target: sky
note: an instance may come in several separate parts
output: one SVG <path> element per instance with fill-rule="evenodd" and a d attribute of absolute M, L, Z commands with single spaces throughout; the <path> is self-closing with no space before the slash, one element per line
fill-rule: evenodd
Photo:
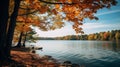
<path fill-rule="evenodd" d="M 95 33 L 99 32 L 97 33 L 101 32 L 115 30 L 120 30 L 120 0 L 118 0 L 118 4 L 115 6 L 113 6 L 109 9 L 103 8 L 105 9 L 98 10 L 98 11 L 95 15 L 100 19 L 96 21 L 97 20 L 91 20 L 85 19 L 85 21 L 83 22 L 85 22 L 82 27 L 85 34 L 90 34 Z M 37 36 L 42 37 L 57 37 L 69 35 L 76 35 L 75 31 L 74 30 L 73 28 L 72 30 L 72 25 L 70 24 L 66 24 L 68 25 L 64 25 L 66 26 L 61 28 L 62 29 L 57 29 L 53 31 L 54 30 L 50 31 L 42 31 L 37 28 L 35 28 L 36 32 L 37 32 Z"/>

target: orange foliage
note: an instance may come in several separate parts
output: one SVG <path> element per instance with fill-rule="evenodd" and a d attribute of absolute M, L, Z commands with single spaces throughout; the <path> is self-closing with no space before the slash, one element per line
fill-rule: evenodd
<path fill-rule="evenodd" d="M 57 3 L 55 6 L 56 9 L 59 9 L 60 7 L 59 3 L 58 5 Z"/>
<path fill-rule="evenodd" d="M 47 30 L 47 28 L 55 28 L 55 29 L 63 26 L 64 23 L 62 20 L 66 20 L 69 21 L 73 22 L 73 29 L 75 29 L 76 33 L 83 33 L 82 29 L 83 30 L 80 26 L 84 23 L 82 23 L 85 18 L 88 18 L 92 20 L 94 19 L 98 20 L 98 18 L 93 15 L 97 12 L 97 10 L 104 8 L 110 8 L 112 4 L 113 5 L 116 5 L 116 0 L 42 0 L 46 2 L 42 2 L 38 0 L 24 0 L 20 3 L 23 4 L 25 4 L 20 6 L 29 10 L 28 13 L 34 10 L 39 11 L 35 14 L 41 14 L 48 13 L 47 17 L 50 17 L 51 18 L 51 22 L 50 23 L 45 21 L 49 19 L 43 19 L 41 24 L 40 22 L 42 21 L 38 19 L 42 17 L 40 17 L 37 19 L 33 19 L 33 17 L 28 17 L 26 20 L 25 16 L 21 16 L 24 18 L 19 18 L 18 16 L 18 20 L 23 21 L 26 23 L 24 24 L 29 23 L 28 25 L 32 25 L 31 24 L 33 25 L 40 26 L 40 28 Z M 19 14 L 23 14 L 26 13 L 26 10 L 20 9 L 19 12 Z M 61 15 L 60 16 L 57 20 L 60 20 L 58 21 L 56 21 L 56 19 L 57 15 Z M 64 16 L 60 14 L 61 13 L 65 14 Z M 58 22 L 62 22 L 62 25 L 61 23 L 59 24 Z M 63 19 L 61 20 L 58 19 L 62 19 L 61 18 Z M 52 3 L 54 4 L 49 4 Z M 54 14 L 54 18 L 53 16 Z"/>

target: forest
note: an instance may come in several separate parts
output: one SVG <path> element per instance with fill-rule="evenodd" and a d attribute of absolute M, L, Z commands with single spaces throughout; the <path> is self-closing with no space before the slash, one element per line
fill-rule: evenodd
<path fill-rule="evenodd" d="M 86 35 L 88 34 L 76 35 L 69 35 L 61 37 L 56 37 L 52 38 L 48 37 L 50 38 L 44 37 L 37 37 L 34 39 L 39 40 L 92 40 L 105 41 L 111 41 L 120 40 L 120 30 L 112 30 L 110 31 L 102 32 L 90 34 Z"/>

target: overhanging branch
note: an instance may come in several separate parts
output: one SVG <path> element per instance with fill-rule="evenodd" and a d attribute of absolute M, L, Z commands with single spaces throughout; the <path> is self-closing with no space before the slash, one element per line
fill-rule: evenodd
<path fill-rule="evenodd" d="M 62 4 L 71 5 L 76 4 L 78 3 L 72 3 L 74 2 L 70 3 L 64 2 L 66 3 L 58 2 L 52 2 L 41 0 L 38 1 L 49 4 Z"/>
<path fill-rule="evenodd" d="M 38 10 L 37 10 L 24 14 L 20 14 L 17 16 L 21 16 L 31 14 L 38 12 Z"/>
<path fill-rule="evenodd" d="M 28 10 L 32 10 L 32 8 L 30 9 L 31 8 L 27 8 L 19 7 L 19 9 Z"/>

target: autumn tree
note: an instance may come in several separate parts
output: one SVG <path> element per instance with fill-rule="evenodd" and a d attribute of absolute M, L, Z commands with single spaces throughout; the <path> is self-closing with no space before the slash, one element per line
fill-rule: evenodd
<path fill-rule="evenodd" d="M 8 1 L 10 0 L 1 0 L 0 7 L 2 10 L 0 12 L 0 56 L 0 60 L 4 60 L 6 56 L 6 60 L 9 56 L 10 58 L 10 50 L 13 37 L 13 35 L 15 28 L 16 23 L 16 19 L 18 15 L 18 13 L 21 3 L 25 4 L 25 5 L 27 4 L 30 9 L 39 11 L 39 12 L 35 14 L 46 14 L 47 17 L 43 17 L 43 21 L 39 23 L 44 25 L 39 26 L 44 30 L 53 30 L 57 28 L 60 28 L 64 26 L 64 20 L 68 21 L 68 22 L 72 23 L 73 28 L 76 32 L 77 33 L 83 33 L 82 28 L 80 26 L 84 23 L 82 23 L 86 17 L 92 20 L 94 19 L 98 20 L 98 18 L 93 15 L 98 12 L 96 11 L 103 8 L 109 8 L 113 5 L 116 5 L 116 0 L 12 0 L 13 3 L 14 1 L 14 8 L 10 16 L 9 15 L 9 10 L 7 9 L 10 9 L 9 4 L 9 3 L 11 4 L 12 3 Z M 10 17 L 10 21 L 8 25 L 8 17 Z M 51 21 L 48 21 L 49 20 Z"/>
<path fill-rule="evenodd" d="M 109 40 L 109 32 L 104 32 L 103 35 L 104 40 Z"/>
<path fill-rule="evenodd" d="M 88 35 L 88 40 L 94 40 L 95 36 L 95 34 L 92 34 Z"/>
<path fill-rule="evenodd" d="M 120 37 L 120 32 L 117 31 L 115 34 L 115 39 L 118 41 Z"/>

